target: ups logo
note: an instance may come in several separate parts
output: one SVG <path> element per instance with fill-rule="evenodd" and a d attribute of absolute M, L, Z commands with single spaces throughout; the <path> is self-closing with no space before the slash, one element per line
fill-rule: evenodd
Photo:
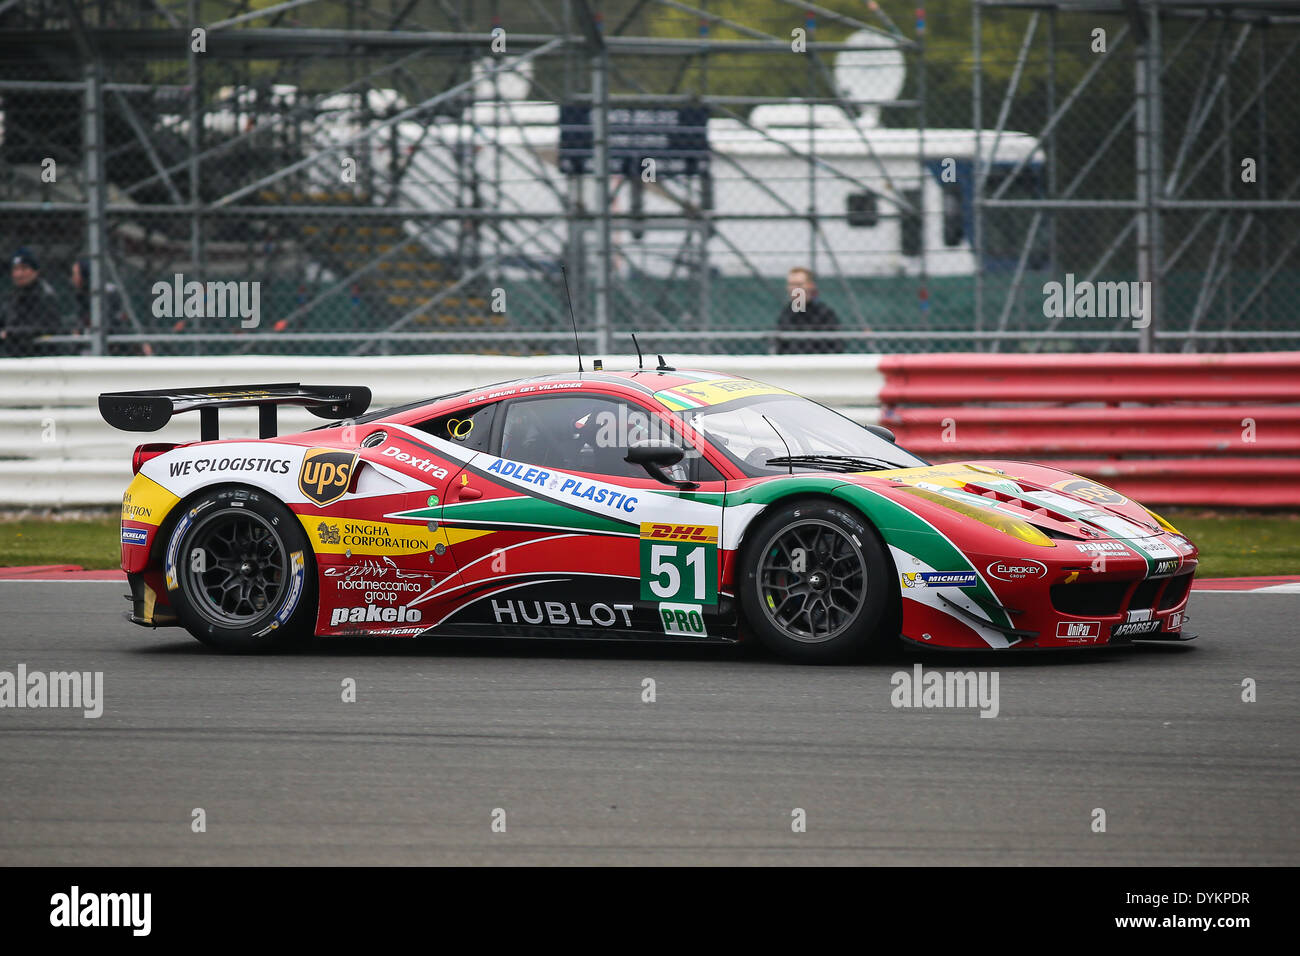
<path fill-rule="evenodd" d="M 319 506 L 325 506 L 341 498 L 348 489 L 358 457 L 356 453 L 323 448 L 316 448 L 308 451 L 304 457 L 299 476 L 299 489 L 309 499 Z"/>

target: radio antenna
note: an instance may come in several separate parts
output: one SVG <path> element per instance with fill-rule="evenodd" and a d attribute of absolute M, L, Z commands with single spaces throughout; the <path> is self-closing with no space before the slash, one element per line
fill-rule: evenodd
<path fill-rule="evenodd" d="M 562 273 L 568 306 L 575 339 L 575 350 L 577 354 L 578 362 L 578 369 L 580 373 L 584 371 L 583 366 L 579 338 L 574 309 L 565 266 L 562 263 L 560 267 Z"/>
<path fill-rule="evenodd" d="M 642 353 L 635 333 L 634 332 L 630 334 L 638 355 L 638 366 L 639 370 L 643 370 L 643 362 Z"/>

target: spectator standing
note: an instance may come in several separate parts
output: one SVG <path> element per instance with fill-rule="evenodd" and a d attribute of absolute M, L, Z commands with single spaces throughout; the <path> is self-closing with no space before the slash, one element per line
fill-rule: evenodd
<path fill-rule="evenodd" d="M 807 354 L 843 352 L 843 342 L 837 338 L 804 338 L 801 333 L 837 331 L 841 326 L 834 310 L 820 299 L 812 270 L 805 267 L 797 267 L 790 270 L 787 277 L 788 299 L 778 319 L 777 330 L 787 335 L 777 339 L 776 354 Z"/>
<path fill-rule="evenodd" d="M 11 258 L 11 275 L 13 286 L 7 305 L 0 317 L 0 356 L 13 357 L 56 354 L 57 349 L 37 342 L 37 336 L 60 333 L 62 322 L 56 295 L 48 283 L 39 276 L 39 264 L 31 251 L 26 247 L 20 247 Z"/>

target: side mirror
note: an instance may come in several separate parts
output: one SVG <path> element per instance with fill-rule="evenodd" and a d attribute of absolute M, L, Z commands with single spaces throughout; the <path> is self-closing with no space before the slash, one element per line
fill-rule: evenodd
<path fill-rule="evenodd" d="M 894 433 L 889 429 L 883 426 L 876 424 L 867 424 L 864 427 L 873 434 L 891 443 L 896 443 L 896 439 Z"/>
<path fill-rule="evenodd" d="M 642 466 L 651 477 L 662 483 L 685 489 L 698 487 L 697 483 L 675 479 L 665 470 L 677 464 L 684 458 L 684 450 L 671 442 L 660 440 L 640 440 L 629 446 L 625 461 Z"/>

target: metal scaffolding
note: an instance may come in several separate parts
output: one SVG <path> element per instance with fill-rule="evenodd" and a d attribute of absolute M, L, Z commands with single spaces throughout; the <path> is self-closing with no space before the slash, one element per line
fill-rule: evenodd
<path fill-rule="evenodd" d="M 0 242 L 33 246 L 56 269 L 84 256 L 88 281 L 75 302 L 80 328 L 45 340 L 92 352 L 317 351 L 371 356 L 401 350 L 559 352 L 571 341 L 560 268 L 568 272 L 584 344 L 603 354 L 632 329 L 650 343 L 699 351 L 997 349 L 1274 347 L 1298 335 L 1300 298 L 1296 209 L 1300 151 L 1290 63 L 1300 39 L 1300 4 L 979 0 L 973 6 L 973 72 L 963 50 L 941 65 L 972 79 L 974 118 L 930 97 L 935 63 L 925 19 L 902 2 L 864 5 L 858 15 L 798 0 L 767 0 L 762 17 L 728 18 L 714 0 L 605 0 L 534 0 L 290 0 L 251 10 L 249 0 L 0 0 Z M 1075 274 L 1083 280 L 1149 282 L 1148 326 L 1046 315 L 1046 284 Z M 264 321 L 250 329 L 205 307 L 173 316 L 150 291 L 176 277 L 260 282 Z M 835 331 L 784 331 L 777 322 L 790 266 L 811 267 L 839 317 Z M 683 125 L 663 134 L 676 167 L 646 182 L 625 148 L 642 114 Z M 1259 173 L 1247 189 L 1237 171 L 1248 144 Z M 1104 52 L 1079 54 L 1094 26 L 1108 31 Z"/>
<path fill-rule="evenodd" d="M 1089 331 L 1149 352 L 1168 344 L 1186 351 L 1261 340 L 1280 344 L 1300 337 L 1300 320 L 1284 299 L 1294 294 L 1300 237 L 1294 214 L 1300 207 L 1300 172 L 1293 161 L 1298 114 L 1294 89 L 1275 82 L 1300 45 L 1300 4 L 1283 2 L 1198 3 L 1187 0 L 1057 1 L 977 0 L 973 6 L 974 61 L 973 126 L 979 131 L 990 95 L 984 42 L 990 18 L 1023 31 L 1011 79 L 1001 90 L 995 139 L 1016 102 L 1019 80 L 1028 61 L 1040 64 L 1048 79 L 1035 133 L 1044 151 L 1044 170 L 1037 196 L 1008 197 L 1024 161 L 992 184 L 987 162 L 976 173 L 975 232 L 978 248 L 992 217 L 1017 215 L 1022 241 L 1013 272 L 993 290 L 983 270 L 976 277 L 976 329 L 994 326 L 991 348 L 998 349 L 1016 317 L 1041 335 L 1060 332 L 1068 317 L 1052 316 L 1045 326 L 1026 321 L 1041 302 L 1029 276 L 1057 279 L 1076 269 L 1089 284 L 1103 278 L 1133 280 L 1146 289 L 1146 324 L 1122 315 L 1108 333 Z M 1082 43 L 1092 55 L 1069 90 L 1055 88 L 1066 51 L 1076 55 Z M 1131 89 L 1128 106 L 1089 113 L 1106 82 Z M 1095 138 L 1084 148 L 1061 149 L 1062 129 L 1084 121 Z M 1086 255 L 1061 256 L 1061 231 L 1091 234 L 1073 247 Z M 1262 318 L 1255 329 L 1241 329 L 1238 322 L 1253 309 Z M 1044 234 L 1048 251 L 1038 269 L 1030 265 Z"/>
<path fill-rule="evenodd" d="M 880 10 L 861 19 L 807 3 L 782 0 L 792 25 L 805 30 L 806 83 L 802 95 L 713 93 L 709 79 L 742 57 L 789 57 L 792 31 L 735 22 L 709 11 L 709 1 L 637 0 L 604 4 L 605 18 L 586 0 L 495 2 L 460 0 L 294 0 L 251 11 L 243 0 L 217 3 L 113 0 L 11 0 L 0 5 L 0 85 L 7 118 L 6 152 L 0 155 L 0 216 L 10 243 L 37 234 L 45 251 L 63 262 L 82 252 L 90 259 L 89 342 L 94 355 L 145 341 L 251 349 L 250 336 L 200 316 L 159 329 L 140 293 L 123 296 L 130 328 L 104 319 L 106 295 L 171 272 L 218 277 L 258 274 L 300 287 L 292 302 L 276 311 L 278 343 L 348 343 L 355 354 L 407 345 L 513 343 L 527 350 L 563 347 L 565 306 L 554 296 L 560 263 L 573 278 L 582 332 L 598 350 L 609 351 L 613 333 L 637 326 L 646 339 L 772 340 L 771 328 L 716 327 L 718 247 L 782 301 L 781 277 L 757 265 L 721 224 L 782 220 L 806 224 L 807 243 L 798 260 L 827 263 L 855 317 L 845 335 L 868 328 L 813 198 L 827 176 L 860 185 L 862 175 L 842 172 L 816 152 L 814 111 L 832 107 L 853 118 L 880 108 L 907 111 L 924 128 L 923 96 L 857 97 L 836 86 L 826 59 L 846 50 L 895 50 L 907 57 L 915 89 L 924 90 L 920 40 L 906 37 Z M 804 165 L 808 206 L 801 208 L 747 172 L 780 206 L 775 212 L 714 206 L 715 177 L 707 170 L 660 181 L 650 189 L 610 170 L 610 110 L 694 106 L 711 118 L 727 118 Z M 501 95 L 504 78 L 517 77 L 546 102 L 589 107 L 594 168 L 589 175 L 556 175 L 552 147 L 536 146 L 519 112 L 536 105 Z M 626 289 L 627 236 L 650 233 L 677 245 L 655 298 Z M 482 304 L 521 273 L 531 274 L 526 314 L 501 323 Z M 806 143 L 750 120 L 764 105 L 806 109 Z M 52 115 L 80 96 L 83 132 L 79 140 L 44 122 L 41 97 Z M 368 307 L 364 328 L 317 320 L 349 298 Z M 879 195 L 886 219 L 920 214 L 919 203 L 888 187 Z M 695 37 L 657 35 L 646 27 L 671 14 L 699 20 Z M 872 35 L 869 45 L 818 39 L 817 22 Z M 392 294 L 393 274 L 413 263 L 410 279 L 427 295 Z M 354 160 L 357 179 L 330 190 L 330 169 Z M 41 182 L 34 161 L 53 157 L 63 174 L 55 182 Z M 386 242 L 356 243 L 344 228 L 384 232 Z M 510 185 L 527 179 L 535 189 L 527 201 Z M 683 282 L 690 289 L 682 301 L 666 301 Z M 384 292 L 383 309 L 366 298 Z M 877 156 L 881 181 L 891 175 Z"/>

